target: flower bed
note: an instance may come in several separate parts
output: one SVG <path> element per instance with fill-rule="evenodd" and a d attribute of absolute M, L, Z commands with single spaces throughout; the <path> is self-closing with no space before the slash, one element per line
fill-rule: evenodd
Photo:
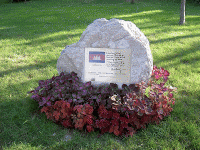
<path fill-rule="evenodd" d="M 91 84 L 91 82 L 83 83 L 78 78 L 76 73 L 72 72 L 69 74 L 64 74 L 63 72 L 58 76 L 54 76 L 50 79 L 46 80 L 40 80 L 39 85 L 36 89 L 28 92 L 33 94 L 31 98 L 38 102 L 42 112 L 46 114 L 47 118 L 67 128 L 74 128 L 88 132 L 96 131 L 100 130 L 102 134 L 106 132 L 113 133 L 117 136 L 125 135 L 126 137 L 130 135 L 132 136 L 138 129 L 145 128 L 147 124 L 154 123 L 159 124 L 162 119 L 169 115 L 172 110 L 171 104 L 174 104 L 175 100 L 172 93 L 173 89 L 165 87 L 164 86 L 168 79 L 169 72 L 161 67 L 159 70 L 155 65 L 153 68 L 152 75 L 147 86 L 143 81 L 139 84 L 132 84 L 128 86 L 125 84 L 122 85 L 122 90 L 118 89 L 118 85 L 113 83 L 109 85 L 101 86 L 95 88 Z M 149 90 L 148 94 L 144 93 L 147 92 L 147 87 Z M 168 96 L 164 95 L 165 92 Z M 157 83 L 159 79 L 160 83 Z"/>

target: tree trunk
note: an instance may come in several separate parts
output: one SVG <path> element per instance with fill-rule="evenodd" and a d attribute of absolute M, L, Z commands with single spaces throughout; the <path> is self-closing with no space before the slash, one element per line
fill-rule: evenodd
<path fill-rule="evenodd" d="M 131 4 L 134 4 L 135 2 L 135 0 L 131 0 Z"/>
<path fill-rule="evenodd" d="M 185 24 L 185 8 L 186 0 L 181 0 L 181 6 L 180 15 L 180 19 L 179 23 L 180 25 Z"/>

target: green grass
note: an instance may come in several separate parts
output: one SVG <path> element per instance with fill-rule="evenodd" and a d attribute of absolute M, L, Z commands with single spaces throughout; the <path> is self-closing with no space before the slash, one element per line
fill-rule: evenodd
<path fill-rule="evenodd" d="M 142 1 L 133 5 L 123 2 L 123 0 L 105 0 L 86 3 L 82 3 L 77 0 L 55 0 L 57 1 L 35 1 L 24 3 L 12 3 L 0 5 L 0 65 L 0 149 L 50 149 L 54 150 L 69 149 L 84 149 L 88 150 L 95 149 L 174 149 L 200 149 L 200 23 L 200 6 L 196 6 L 191 4 L 186 5 L 186 24 L 182 26 L 178 26 L 179 18 L 180 5 L 176 3 L 156 1 Z M 98 18 L 104 18 L 108 19 L 115 18 L 131 21 L 137 25 L 150 41 L 150 46 L 153 56 L 154 65 L 164 68 L 170 72 L 169 80 L 167 84 L 178 88 L 178 92 L 175 94 L 176 102 L 173 108 L 174 109 L 170 116 L 164 119 L 160 125 L 149 125 L 146 130 L 139 131 L 132 137 L 121 139 L 113 134 L 107 133 L 97 139 L 98 133 L 94 132 L 86 135 L 76 130 L 63 129 L 62 127 L 46 119 L 45 114 L 39 114 L 38 104 L 29 97 L 26 93 L 38 86 L 38 81 L 49 79 L 54 75 L 58 75 L 56 65 L 61 52 L 64 47 L 78 41 L 82 33 L 88 25 Z M 65 135 L 70 135 L 71 139 L 66 142 Z M 101 4 L 105 2 L 109 2 L 106 4 Z"/>

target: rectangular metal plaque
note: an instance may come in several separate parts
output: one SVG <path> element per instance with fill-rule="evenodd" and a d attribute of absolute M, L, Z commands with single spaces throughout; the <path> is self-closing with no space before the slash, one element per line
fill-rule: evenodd
<path fill-rule="evenodd" d="M 89 81 L 96 81 L 114 83 L 118 82 L 121 83 L 130 83 L 131 60 L 131 49 L 119 49 L 99 48 L 85 48 L 85 72 L 84 77 L 86 82 Z"/>

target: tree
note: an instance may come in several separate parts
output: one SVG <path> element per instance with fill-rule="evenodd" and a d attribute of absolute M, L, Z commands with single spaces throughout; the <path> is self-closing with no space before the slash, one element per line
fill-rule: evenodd
<path fill-rule="evenodd" d="M 180 14 L 180 18 L 179 25 L 185 24 L 185 8 L 186 0 L 181 0 L 181 5 Z"/>
<path fill-rule="evenodd" d="M 135 2 L 135 0 L 132 0 L 131 3 L 132 4 L 136 3 Z"/>

